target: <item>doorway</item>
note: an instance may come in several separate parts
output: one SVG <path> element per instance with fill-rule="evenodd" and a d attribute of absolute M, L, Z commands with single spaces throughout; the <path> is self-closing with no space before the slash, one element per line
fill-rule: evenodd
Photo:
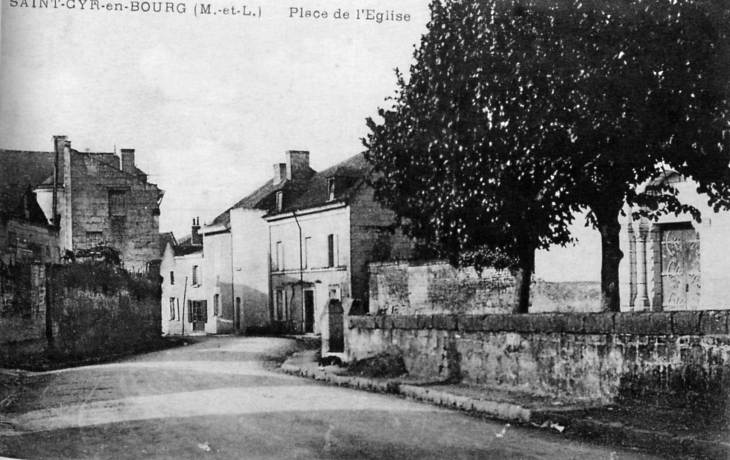
<path fill-rule="evenodd" d="M 699 235 L 690 223 L 685 224 L 661 225 L 661 263 L 662 305 L 664 310 L 693 310 L 698 309 L 700 301 L 701 282 L 700 261 L 700 244 Z"/>
<path fill-rule="evenodd" d="M 315 319 L 314 310 L 314 290 L 304 290 L 304 333 L 314 333 L 314 323 Z"/>
<path fill-rule="evenodd" d="M 205 331 L 205 325 L 207 321 L 207 300 L 201 301 L 190 301 L 189 314 L 189 322 L 192 322 L 194 332 L 201 331 Z"/>

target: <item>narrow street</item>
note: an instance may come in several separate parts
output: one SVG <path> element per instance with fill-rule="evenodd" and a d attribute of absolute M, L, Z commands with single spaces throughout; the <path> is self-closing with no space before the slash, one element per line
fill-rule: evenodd
<path fill-rule="evenodd" d="M 284 459 L 307 458 L 340 459 L 519 459 L 542 458 L 567 459 L 650 459 L 648 455 L 567 441 L 556 433 L 508 425 L 391 396 L 336 387 L 286 375 L 276 370 L 282 359 L 300 346 L 293 339 L 220 337 L 198 339 L 186 346 L 130 358 L 113 363 L 43 373 L 35 377 L 32 387 L 13 405 L 0 429 L 0 456 L 27 459 L 56 458 L 176 458 Z"/>

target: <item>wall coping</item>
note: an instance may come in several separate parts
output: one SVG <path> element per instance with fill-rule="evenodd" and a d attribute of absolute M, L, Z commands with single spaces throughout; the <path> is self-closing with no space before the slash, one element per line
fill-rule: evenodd
<path fill-rule="evenodd" d="M 414 330 L 431 329 L 451 331 L 474 332 L 564 333 L 578 334 L 677 335 L 727 335 L 730 310 L 704 310 L 700 311 L 648 312 L 594 313 L 551 313 L 517 314 L 456 315 L 449 314 L 435 315 L 407 315 L 349 316 L 347 326 L 351 329 L 397 329 Z"/>

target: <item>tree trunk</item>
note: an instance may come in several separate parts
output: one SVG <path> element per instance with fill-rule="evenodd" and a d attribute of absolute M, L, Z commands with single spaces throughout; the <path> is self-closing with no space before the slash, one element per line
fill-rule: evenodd
<path fill-rule="evenodd" d="M 520 258 L 518 270 L 515 275 L 515 287 L 513 308 L 512 313 L 517 314 L 523 314 L 528 312 L 530 301 L 530 288 L 532 277 L 534 271 L 535 253 L 535 249 L 533 248 L 525 251 L 524 255 Z"/>
<path fill-rule="evenodd" d="M 619 211 L 610 215 L 598 219 L 598 229 L 601 235 L 602 247 L 601 278 L 601 311 L 608 312 L 620 312 L 619 282 L 619 265 L 623 255 L 619 243 L 620 231 L 621 227 L 618 220 Z"/>

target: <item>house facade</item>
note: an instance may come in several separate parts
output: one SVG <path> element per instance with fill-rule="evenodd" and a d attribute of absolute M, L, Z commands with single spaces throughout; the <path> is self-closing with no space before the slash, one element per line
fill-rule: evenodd
<path fill-rule="evenodd" d="M 410 242 L 394 225 L 394 215 L 374 201 L 372 188 L 364 181 L 370 169 L 362 153 L 311 177 L 295 192 L 284 190 L 277 192 L 276 207 L 264 217 L 269 224 L 270 279 L 272 320 L 279 330 L 292 332 L 322 334 L 325 342 L 329 327 L 340 327 L 329 322 L 330 309 L 339 309 L 346 315 L 350 309 L 368 311 L 368 262 L 407 258 L 410 254 Z"/>
<path fill-rule="evenodd" d="M 103 243 L 118 249 L 125 268 L 131 271 L 145 271 L 151 261 L 159 259 L 159 207 L 163 193 L 155 184 L 147 182 L 147 175 L 135 166 L 135 150 L 122 148 L 121 158 L 113 153 L 79 152 L 71 148 L 71 144 L 65 136 L 55 136 L 55 151 L 46 153 L 44 163 L 51 166 L 44 182 L 34 184 L 37 199 L 48 221 L 57 224 L 59 229 L 59 244 L 62 255 L 66 250 L 74 252 L 89 249 Z"/>
<path fill-rule="evenodd" d="M 191 235 L 182 238 L 179 242 L 174 241 L 167 244 L 160 266 L 160 275 L 162 279 L 162 292 L 161 305 L 162 331 L 163 335 L 189 335 L 195 333 L 208 333 L 214 330 L 212 322 L 209 326 L 208 299 L 207 286 L 203 277 L 203 263 L 204 259 L 202 239 L 196 231 L 200 228 L 194 220 Z"/>

